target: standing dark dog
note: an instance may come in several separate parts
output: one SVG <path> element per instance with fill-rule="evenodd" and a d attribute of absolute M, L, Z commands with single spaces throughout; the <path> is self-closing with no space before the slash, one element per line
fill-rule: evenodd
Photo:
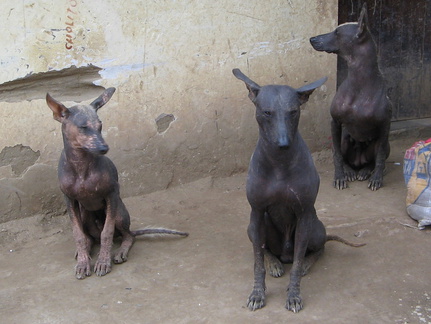
<path fill-rule="evenodd" d="M 253 310 L 261 308 L 265 305 L 265 264 L 272 276 L 278 277 L 284 274 L 283 263 L 293 263 L 287 297 L 286 308 L 294 312 L 300 311 L 303 307 L 300 291 L 301 278 L 322 253 L 327 240 L 336 240 L 354 246 L 362 246 L 349 243 L 336 236 L 327 236 L 324 226 L 317 217 L 314 205 L 319 187 L 319 177 L 308 149 L 297 129 L 300 115 L 300 106 L 306 102 L 313 91 L 325 82 L 324 78 L 295 90 L 289 86 L 271 85 L 261 87 L 246 76 L 238 69 L 233 69 L 234 75 L 245 83 L 249 93 L 249 97 L 256 107 L 256 117 L 259 127 L 259 139 L 250 163 L 247 181 L 247 197 L 251 207 L 250 223 L 248 229 L 248 235 L 252 243 L 255 261 L 254 270 L 254 288 L 248 300 L 248 309 Z"/>
<path fill-rule="evenodd" d="M 61 189 L 64 194 L 71 223 L 77 250 L 76 278 L 81 279 L 91 275 L 90 262 L 90 253 L 93 240 L 100 240 L 101 244 L 99 256 L 94 267 L 94 271 L 98 276 L 102 276 L 110 272 L 112 266 L 111 255 L 114 233 L 122 236 L 121 246 L 114 256 L 114 263 L 121 263 L 127 261 L 127 255 L 133 243 L 135 235 L 152 234 L 175 234 L 187 237 L 187 233 L 164 229 L 147 229 L 136 231 L 130 231 L 130 218 L 127 210 L 120 197 L 117 170 L 112 161 L 105 156 L 109 148 L 101 134 L 102 124 L 97 115 L 97 110 L 107 103 L 116 89 L 111 87 L 89 105 L 78 105 L 68 108 L 47 94 L 46 99 L 48 105 L 53 112 L 54 119 L 62 123 L 62 130 L 64 146 L 58 166 L 58 175 Z"/>
<path fill-rule="evenodd" d="M 390 127 L 391 113 L 391 105 L 386 93 L 385 81 L 378 66 L 376 46 L 368 27 L 366 6 L 364 3 L 358 23 L 348 23 L 338 26 L 333 32 L 311 38 L 310 42 L 316 51 L 324 51 L 337 54 L 348 62 L 348 76 L 339 87 L 333 100 L 330 110 L 332 117 L 332 122 L 331 126 L 333 142 L 335 175 L 334 180 L 334 187 L 338 189 L 347 188 L 347 181 L 362 180 L 369 179 L 368 187 L 372 190 L 377 190 L 382 186 L 385 161 L 389 155 L 390 147 L 388 139 Z"/>

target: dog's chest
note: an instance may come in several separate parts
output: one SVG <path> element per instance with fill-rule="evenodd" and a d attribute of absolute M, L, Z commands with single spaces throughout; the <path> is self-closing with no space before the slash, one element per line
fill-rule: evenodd
<path fill-rule="evenodd" d="M 388 119 L 390 115 L 387 111 L 388 104 L 386 99 L 379 94 L 381 93 L 363 95 L 363 96 L 344 91 L 339 91 L 342 93 L 337 93 L 335 98 L 331 107 L 331 115 L 334 120 L 343 125 L 353 137 L 359 140 L 364 141 L 372 139 L 379 131 L 381 127 Z"/>
<path fill-rule="evenodd" d="M 91 177 L 81 177 L 76 175 L 65 173 L 60 178 L 60 187 L 63 193 L 70 198 L 78 201 L 88 210 L 97 210 L 105 208 L 105 200 L 106 198 L 112 190 L 112 186 L 108 186 L 104 185 L 103 176 L 94 173 Z"/>
<path fill-rule="evenodd" d="M 306 178 L 300 179 L 302 178 L 278 178 L 274 175 L 272 177 L 266 178 L 261 178 L 257 177 L 249 180 L 247 183 L 247 195 L 251 204 L 259 208 L 266 209 L 270 208 L 274 211 L 279 211 L 284 210 L 284 212 L 300 207 L 304 202 L 310 200 L 310 197 L 314 195 L 319 184 L 312 183 Z"/>
<path fill-rule="evenodd" d="M 362 98 L 356 94 L 346 91 L 341 90 L 337 92 L 335 97 L 330 111 L 333 118 L 338 119 L 343 121 L 356 120 L 364 120 L 368 119 L 372 117 L 376 108 L 372 106 L 370 100 L 365 98 Z"/>
<path fill-rule="evenodd" d="M 345 121 L 352 120 L 360 121 L 365 120 L 383 120 L 387 118 L 389 106 L 385 91 L 384 85 L 378 82 L 373 86 L 367 86 L 363 88 L 358 88 L 354 86 L 347 80 L 345 80 L 337 91 L 331 106 L 331 114 L 333 118 Z"/>

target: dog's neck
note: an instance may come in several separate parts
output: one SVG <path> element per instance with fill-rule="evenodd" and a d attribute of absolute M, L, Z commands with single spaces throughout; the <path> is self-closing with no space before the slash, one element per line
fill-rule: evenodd
<path fill-rule="evenodd" d="M 377 51 L 375 43 L 369 34 L 370 39 L 362 44 L 350 55 L 343 56 L 347 63 L 348 67 L 348 73 L 347 77 L 350 81 L 361 83 L 366 82 L 369 84 L 378 81 L 380 82 L 382 78 L 382 74 L 379 68 L 378 62 Z"/>
<path fill-rule="evenodd" d="M 90 171 L 97 163 L 99 156 L 90 153 L 82 149 L 73 148 L 63 135 L 64 148 L 63 153 L 65 157 L 66 162 L 69 168 L 73 170 L 76 175 L 81 178 L 86 178 L 90 172 Z"/>

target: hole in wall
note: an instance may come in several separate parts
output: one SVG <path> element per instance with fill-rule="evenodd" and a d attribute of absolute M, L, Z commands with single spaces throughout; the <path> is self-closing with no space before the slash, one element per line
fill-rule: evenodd
<path fill-rule="evenodd" d="M 157 127 L 157 131 L 158 133 L 162 133 L 167 130 L 172 122 L 175 121 L 175 116 L 172 114 L 166 114 L 164 113 L 160 115 L 155 119 Z"/>

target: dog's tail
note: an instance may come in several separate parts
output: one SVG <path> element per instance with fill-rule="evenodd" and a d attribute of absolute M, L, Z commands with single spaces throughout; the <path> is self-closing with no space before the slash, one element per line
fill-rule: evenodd
<path fill-rule="evenodd" d="M 190 234 L 189 233 L 180 231 L 163 228 L 155 228 L 147 227 L 147 228 L 140 230 L 131 231 L 131 232 L 133 236 L 148 235 L 164 236 L 167 235 L 176 235 L 186 237 Z"/>
<path fill-rule="evenodd" d="M 361 247 L 366 245 L 366 243 L 352 243 L 336 235 L 327 235 L 327 237 L 326 241 L 337 241 L 352 247 Z"/>

